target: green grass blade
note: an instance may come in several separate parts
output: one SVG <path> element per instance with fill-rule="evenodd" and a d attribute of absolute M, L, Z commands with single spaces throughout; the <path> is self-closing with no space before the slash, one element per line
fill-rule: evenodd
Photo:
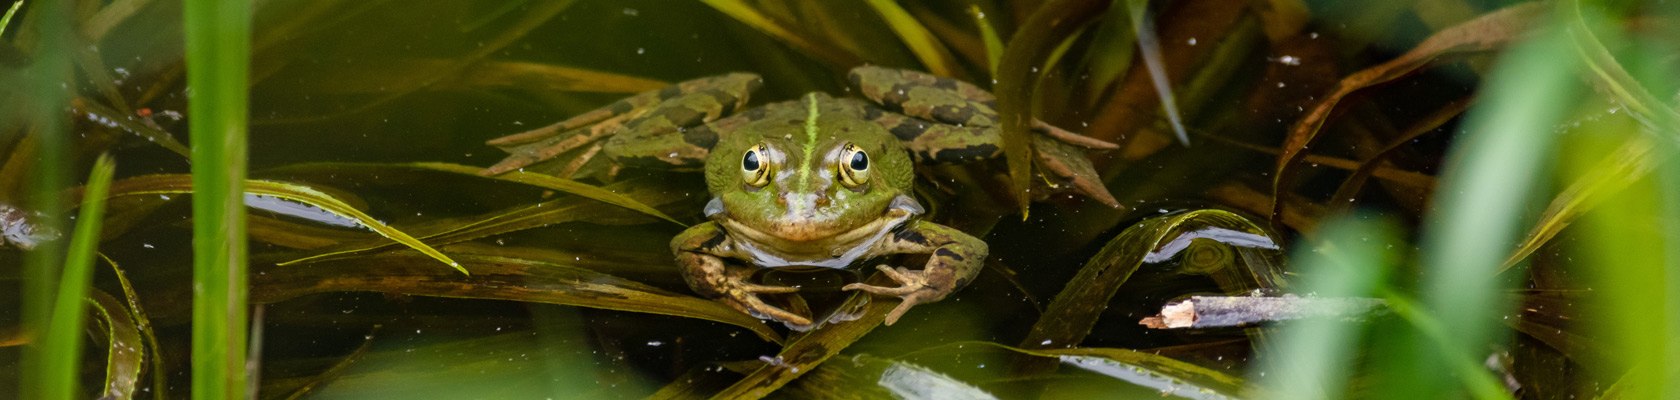
<path fill-rule="evenodd" d="M 101 156 L 90 174 L 85 190 L 93 196 L 85 196 L 70 242 L 51 316 L 42 340 L 41 348 L 44 354 L 51 355 L 42 360 L 42 399 L 76 399 L 82 391 L 78 388 L 83 340 L 82 330 L 85 323 L 86 305 L 95 257 L 97 253 L 105 201 L 104 193 L 109 189 L 115 165 L 109 156 Z"/>
<path fill-rule="evenodd" d="M 86 300 L 101 323 L 93 326 L 102 326 L 106 340 L 105 345 L 105 379 L 100 393 L 106 398 L 129 399 L 134 397 L 147 355 L 143 335 L 125 304 L 105 292 L 95 289 Z"/>
<path fill-rule="evenodd" d="M 35 48 L 40 50 L 31 55 L 30 64 L 23 70 L 29 78 L 19 84 L 25 91 L 16 99 L 24 99 L 21 126 L 27 127 L 27 136 L 13 151 L 23 154 L 22 142 L 33 145 L 33 160 L 7 163 L 6 173 L 21 173 L 22 177 L 2 179 L 12 182 L 27 181 L 29 190 L 23 208 L 42 214 L 40 232 L 65 232 L 63 207 L 59 202 L 59 192 L 70 185 L 73 166 L 69 160 L 71 137 L 69 120 L 62 112 L 67 106 L 69 92 L 63 88 L 74 80 L 71 58 L 73 32 L 72 3 L 64 1 L 31 2 L 31 9 L 22 15 L 19 25 L 30 28 L 36 39 Z M 38 337 L 46 327 L 52 311 L 54 296 L 65 250 L 64 240 L 47 240 L 24 254 L 24 307 L 21 314 L 27 337 Z M 41 398 L 41 362 L 54 354 L 41 351 L 41 346 L 33 345 L 25 347 L 20 361 L 23 386 L 19 398 Z M 8 168 L 23 163 L 27 168 L 18 169 Z"/>
<path fill-rule="evenodd" d="M 595 186 L 542 174 L 519 171 L 510 172 L 488 177 L 494 179 L 525 184 L 559 191 L 623 207 L 666 220 L 681 226 L 686 225 L 648 205 L 629 197 Z M 416 163 L 411 165 L 420 168 L 468 175 L 483 176 L 483 168 L 447 163 Z"/>
<path fill-rule="evenodd" d="M 868 0 L 867 4 L 879 14 L 891 29 L 932 74 L 948 77 L 954 76 L 956 63 L 950 51 L 924 26 L 894 0 Z"/>
<path fill-rule="evenodd" d="M 1385 368 L 1405 376 L 1405 389 L 1414 397 L 1429 398 L 1448 393 L 1447 377 L 1435 371 L 1446 370 L 1461 359 L 1480 359 L 1489 344 L 1505 334 L 1497 330 L 1499 317 L 1510 308 L 1496 271 L 1516 244 L 1537 182 L 1533 171 L 1540 170 L 1558 135 L 1552 133 L 1577 100 L 1579 82 L 1576 75 L 1580 60 L 1573 54 L 1562 29 L 1548 29 L 1507 53 L 1489 76 L 1481 103 L 1466 116 L 1464 134 L 1456 138 L 1433 201 L 1439 211 L 1429 218 L 1421 235 L 1421 260 L 1426 273 L 1420 297 L 1425 299 L 1424 313 L 1453 332 L 1437 341 L 1415 335 L 1409 339 L 1414 355 Z"/>
<path fill-rule="evenodd" d="M 337 215 L 354 220 L 383 236 L 412 248 L 465 274 L 469 273 L 461 264 L 408 234 L 387 225 L 351 206 L 327 194 L 302 185 L 260 180 L 248 180 L 247 189 L 250 193 L 270 196 L 310 204 Z"/>
<path fill-rule="evenodd" d="M 233 209 L 243 217 L 243 194 L 268 196 L 307 204 L 344 218 L 353 220 L 385 237 L 414 249 L 463 273 L 468 273 L 465 268 L 444 254 L 406 233 L 383 223 L 353 206 L 326 193 L 304 185 L 276 181 L 251 179 L 243 181 L 244 191 L 235 198 L 241 201 L 240 208 Z M 196 182 L 188 181 L 184 175 L 160 174 L 129 178 L 115 184 L 112 196 L 126 196 L 156 194 L 179 194 L 188 193 L 201 196 L 202 192 Z"/>
<path fill-rule="evenodd" d="M 192 167 L 193 267 L 192 399 L 232 399 L 246 396 L 247 264 L 245 211 L 243 201 L 247 161 L 248 99 L 252 8 L 249 0 L 188 0 L 183 4 L 187 84 L 193 90 L 188 106 Z"/>
<path fill-rule="evenodd" d="M 850 53 L 836 46 L 824 46 L 813 42 L 762 12 L 744 0 L 701 0 L 705 4 L 735 20 L 778 40 L 806 54 L 832 65 L 852 66 L 862 62 L 859 56 Z"/>
<path fill-rule="evenodd" d="M 101 254 L 101 258 L 110 266 L 122 289 L 128 312 L 135 325 L 151 352 L 147 357 L 150 363 L 152 382 L 151 393 L 157 398 L 171 398 L 168 391 L 169 387 L 167 380 L 169 376 L 166 362 L 158 353 L 162 348 L 152 327 L 148 316 L 142 307 L 132 284 L 123 270 L 115 261 Z"/>
<path fill-rule="evenodd" d="M 1361 340 L 1362 329 L 1358 321 L 1329 318 L 1317 318 L 1284 324 L 1271 351 L 1260 358 L 1263 365 L 1250 373 L 1267 390 L 1261 395 L 1277 399 L 1317 398 L 1342 398 L 1347 396 L 1343 391 L 1347 378 L 1352 375 L 1352 365 Z M 1295 252 L 1302 278 L 1292 291 L 1328 297 L 1372 297 L 1397 261 L 1393 249 L 1400 242 L 1389 225 L 1373 222 L 1369 216 L 1350 216 L 1332 221 L 1322 228 L 1318 237 L 1330 240 L 1314 246 L 1300 246 Z"/>
<path fill-rule="evenodd" d="M 13 3 L 3 16 L 0 16 L 0 37 L 3 37 L 6 29 L 10 24 L 13 18 L 22 6 L 25 1 L 18 1 Z"/>

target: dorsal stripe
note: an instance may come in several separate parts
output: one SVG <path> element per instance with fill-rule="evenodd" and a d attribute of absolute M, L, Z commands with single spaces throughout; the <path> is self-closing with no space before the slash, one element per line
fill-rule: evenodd
<path fill-rule="evenodd" d="M 817 94 L 813 92 L 806 97 L 808 113 L 804 124 L 806 139 L 802 145 L 803 155 L 800 166 L 798 187 L 801 193 L 809 193 L 810 172 L 816 163 L 813 156 L 818 139 L 818 120 L 820 113 Z"/>

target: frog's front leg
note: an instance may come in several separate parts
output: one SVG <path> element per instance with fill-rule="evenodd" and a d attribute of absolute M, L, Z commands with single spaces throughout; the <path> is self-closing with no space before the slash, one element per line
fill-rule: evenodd
<path fill-rule="evenodd" d="M 903 253 L 930 254 L 930 258 L 921 270 L 912 270 L 902 267 L 894 268 L 884 265 L 876 267 L 900 285 L 895 287 L 876 286 L 860 283 L 845 285 L 842 290 L 859 290 L 873 294 L 900 297 L 903 301 L 886 316 L 885 323 L 891 326 L 912 306 L 941 300 L 956 290 L 965 286 L 977 275 L 982 266 L 988 251 L 987 245 L 979 239 L 952 228 L 928 222 L 916 221 L 895 232 L 878 246 L 877 254 L 899 254 Z"/>
<path fill-rule="evenodd" d="M 744 313 L 761 318 L 768 317 L 794 326 L 807 326 L 812 323 L 808 318 L 768 304 L 758 297 L 759 294 L 790 293 L 796 292 L 798 288 L 755 284 L 747 282 L 754 269 L 748 266 L 732 265 L 724 259 L 734 253 L 734 243 L 716 222 L 707 222 L 687 229 L 672 240 L 671 245 L 684 279 L 691 288 L 703 296 L 718 300 Z"/>

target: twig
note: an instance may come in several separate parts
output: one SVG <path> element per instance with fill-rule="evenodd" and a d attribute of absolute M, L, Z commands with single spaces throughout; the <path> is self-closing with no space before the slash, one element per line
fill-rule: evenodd
<path fill-rule="evenodd" d="M 1160 315 L 1145 318 L 1139 323 L 1153 329 L 1202 328 L 1233 327 L 1263 322 L 1292 320 L 1316 317 L 1325 317 L 1355 319 L 1378 313 L 1386 312 L 1386 304 L 1382 299 L 1342 297 L 1301 297 L 1293 295 L 1285 295 L 1280 297 L 1238 296 L 1193 296 L 1188 300 L 1163 306 Z"/>

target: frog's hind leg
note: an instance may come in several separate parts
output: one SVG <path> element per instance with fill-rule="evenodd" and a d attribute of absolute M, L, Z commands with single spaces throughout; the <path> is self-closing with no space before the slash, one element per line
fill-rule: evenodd
<path fill-rule="evenodd" d="M 1002 155 L 1002 143 L 994 95 L 969 83 L 919 72 L 862 65 L 852 70 L 849 77 L 854 89 L 880 106 L 883 111 L 871 111 L 867 117 L 886 127 L 906 144 L 917 161 L 923 163 L 963 163 Z M 1065 184 L 1086 195 L 1105 204 L 1118 207 L 1119 203 L 1107 191 L 1083 149 L 1105 150 L 1119 148 L 1115 144 L 1076 134 L 1035 119 L 1031 123 L 1035 164 L 1058 184 Z"/>
<path fill-rule="evenodd" d="M 743 105 L 751 92 L 761 85 L 761 79 L 755 74 L 735 73 L 682 82 L 662 89 L 643 92 L 602 107 L 544 127 L 491 140 L 486 143 L 511 153 L 507 158 L 486 169 L 485 174 L 492 175 L 509 171 L 554 158 L 567 152 L 587 146 L 609 136 L 615 136 L 632 127 L 649 124 L 645 120 L 656 119 L 678 122 L 677 130 L 702 124 Z M 717 106 L 710 110 L 701 110 L 697 113 L 687 114 L 679 109 L 688 109 L 704 102 L 709 99 Z M 581 165 L 597 152 L 592 150 L 584 153 L 570 164 Z"/>

